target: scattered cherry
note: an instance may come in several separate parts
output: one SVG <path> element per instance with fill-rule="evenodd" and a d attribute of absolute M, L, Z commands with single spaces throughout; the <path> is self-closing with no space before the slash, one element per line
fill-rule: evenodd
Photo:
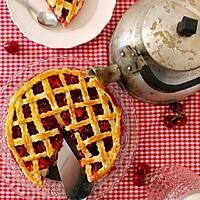
<path fill-rule="evenodd" d="M 135 172 L 133 174 L 133 182 L 135 186 L 144 186 L 145 184 L 145 175 L 137 174 L 139 173 Z"/>
<path fill-rule="evenodd" d="M 11 40 L 7 41 L 4 45 L 4 48 L 8 53 L 13 54 L 17 53 L 19 50 L 19 46 L 18 42 L 17 42 L 13 40 Z"/>
<path fill-rule="evenodd" d="M 133 182 L 135 186 L 143 186 L 148 184 L 150 179 L 149 178 L 148 174 L 150 173 L 150 168 L 148 164 L 144 163 L 139 163 L 136 169 L 136 171 L 134 171 L 133 176 Z"/>
<path fill-rule="evenodd" d="M 175 122 L 176 116 L 172 115 L 166 115 L 164 119 L 164 125 L 168 128 L 173 128 L 176 124 L 176 120 Z"/>
<path fill-rule="evenodd" d="M 165 116 L 164 119 L 164 125 L 168 128 L 172 128 L 176 126 L 176 125 L 178 126 L 182 126 L 186 125 L 187 121 L 187 116 L 184 114 L 183 109 L 183 104 L 176 102 L 171 104 L 170 105 L 170 110 L 174 112 L 175 113 L 176 113 L 175 115 L 171 115 L 171 114 Z"/>
<path fill-rule="evenodd" d="M 170 106 L 170 108 L 173 112 L 178 113 L 184 112 L 183 111 L 183 104 L 176 102 L 175 103 L 171 103 Z"/>
<path fill-rule="evenodd" d="M 137 173 L 140 174 L 144 174 L 145 175 L 149 173 L 150 172 L 150 168 L 148 164 L 144 163 L 139 163 L 137 167 Z"/>
<path fill-rule="evenodd" d="M 185 126 L 187 122 L 187 116 L 184 114 L 181 115 L 177 118 L 176 123 L 178 126 Z"/>

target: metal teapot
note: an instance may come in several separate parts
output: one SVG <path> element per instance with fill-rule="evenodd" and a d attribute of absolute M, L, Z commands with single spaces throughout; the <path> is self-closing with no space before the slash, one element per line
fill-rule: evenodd
<path fill-rule="evenodd" d="M 157 103 L 167 103 L 180 100 L 196 92 L 200 89 L 200 28 L 198 22 L 200 19 L 200 0 L 140 0 L 133 5 L 125 14 L 122 18 L 113 34 L 110 44 L 110 61 L 111 65 L 105 68 L 101 67 L 91 68 L 88 72 L 88 76 L 95 76 L 103 82 L 107 83 L 115 81 L 119 81 L 128 91 L 131 95 L 135 96 L 141 100 L 146 102 Z"/>

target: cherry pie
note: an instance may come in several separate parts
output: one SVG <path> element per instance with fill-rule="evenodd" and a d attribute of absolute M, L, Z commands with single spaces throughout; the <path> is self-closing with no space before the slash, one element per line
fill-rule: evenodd
<path fill-rule="evenodd" d="M 47 3 L 50 9 L 55 14 L 57 18 L 64 27 L 74 18 L 82 7 L 83 5 L 84 0 L 46 0 Z"/>
<path fill-rule="evenodd" d="M 47 174 L 49 168 L 56 163 L 58 153 L 62 145 L 63 138 L 63 134 L 69 134 L 71 140 L 75 145 L 80 155 L 79 160 L 81 166 L 84 170 L 90 182 L 96 181 L 108 173 L 114 166 L 117 154 L 120 148 L 121 124 L 121 112 L 120 108 L 106 90 L 104 86 L 95 78 L 86 79 L 86 73 L 78 70 L 64 69 L 53 69 L 40 74 L 24 84 L 14 95 L 11 100 L 6 125 L 6 132 L 8 145 L 17 162 L 28 179 L 36 185 L 42 185 L 43 179 Z"/>

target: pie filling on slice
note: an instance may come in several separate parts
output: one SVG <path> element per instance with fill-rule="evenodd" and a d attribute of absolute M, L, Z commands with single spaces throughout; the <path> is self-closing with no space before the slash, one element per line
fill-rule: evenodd
<path fill-rule="evenodd" d="M 121 124 L 121 112 L 120 108 L 106 90 L 104 86 L 95 78 L 88 79 L 85 72 L 77 70 L 63 69 L 53 69 L 40 74 L 36 76 L 22 86 L 13 96 L 10 103 L 8 115 L 6 123 L 6 132 L 8 145 L 17 162 L 28 179 L 36 185 L 42 185 L 44 177 L 47 175 L 49 167 L 53 166 L 57 160 L 59 151 L 62 146 L 63 138 L 63 134 L 69 134 L 71 140 L 76 146 L 79 156 L 80 165 L 84 170 L 87 176 L 88 181 L 93 182 L 98 180 L 110 172 L 114 166 L 117 154 L 120 148 Z"/>
<path fill-rule="evenodd" d="M 72 19 L 77 15 L 79 11 L 82 7 L 84 2 L 84 0 L 46 0 L 47 3 L 50 9 L 56 16 L 58 20 L 64 27 L 68 24 L 69 24 Z"/>

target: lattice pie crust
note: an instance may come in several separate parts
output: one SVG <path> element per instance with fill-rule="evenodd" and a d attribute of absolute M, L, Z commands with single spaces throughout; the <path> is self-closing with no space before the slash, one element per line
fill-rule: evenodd
<path fill-rule="evenodd" d="M 8 145 L 23 172 L 30 181 L 37 185 L 42 185 L 44 176 L 46 176 L 49 167 L 55 164 L 62 142 L 62 137 L 61 130 L 64 130 L 64 134 L 70 134 L 72 140 L 76 145 L 77 149 L 80 153 L 80 157 L 79 161 L 81 166 L 85 171 L 87 177 L 90 182 L 95 181 L 107 174 L 114 165 L 120 146 L 121 125 L 120 121 L 121 117 L 121 111 L 119 107 L 107 92 L 104 86 L 95 78 L 87 79 L 85 72 L 77 70 L 65 69 L 53 69 L 40 74 L 24 84 L 13 96 L 10 103 L 8 115 L 6 123 L 6 132 Z"/>
<path fill-rule="evenodd" d="M 77 15 L 79 11 L 82 7 L 84 2 L 84 0 L 46 0 L 50 8 L 54 13 L 57 17 L 60 22 L 65 26 Z"/>

